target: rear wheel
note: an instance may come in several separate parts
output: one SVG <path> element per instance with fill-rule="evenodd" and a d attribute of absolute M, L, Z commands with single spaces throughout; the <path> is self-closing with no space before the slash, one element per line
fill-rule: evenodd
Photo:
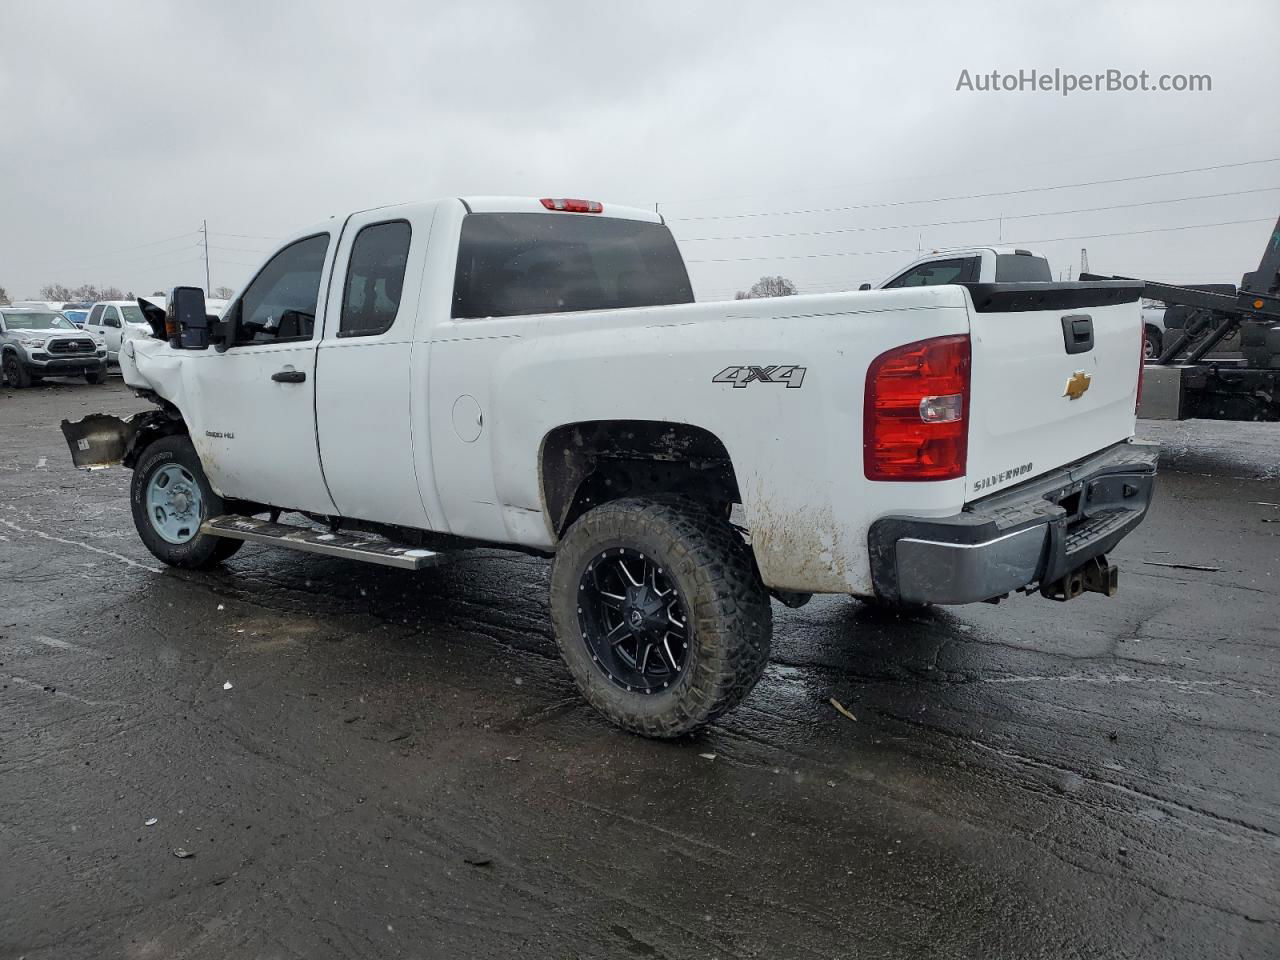
<path fill-rule="evenodd" d="M 1163 347 L 1163 338 L 1161 333 L 1158 329 L 1149 326 L 1145 328 L 1144 351 L 1144 358 L 1150 360 L 1157 358 L 1161 354 Z"/>
<path fill-rule="evenodd" d="M 15 354 L 11 353 L 4 357 L 3 364 L 3 372 L 8 383 L 11 387 L 19 389 L 29 387 L 32 382 L 32 378 Z"/>
<path fill-rule="evenodd" d="M 749 549 L 729 523 L 689 500 L 628 498 L 604 504 L 575 521 L 562 540 L 552 570 L 551 609 L 561 654 L 586 700 L 619 727 L 641 735 L 669 738 L 691 733 L 738 704 L 752 690 L 767 664 L 772 628 L 770 600 L 754 569 Z"/>
<path fill-rule="evenodd" d="M 131 499 L 133 518 L 140 537 L 153 555 L 167 564 L 184 568 L 205 568 L 215 566 L 231 556 L 243 545 L 243 541 L 211 536 L 200 532 L 200 525 L 207 519 L 225 512 L 225 504 L 209 484 L 194 448 L 187 436 L 168 436 L 153 442 L 140 456 L 132 478 Z"/>

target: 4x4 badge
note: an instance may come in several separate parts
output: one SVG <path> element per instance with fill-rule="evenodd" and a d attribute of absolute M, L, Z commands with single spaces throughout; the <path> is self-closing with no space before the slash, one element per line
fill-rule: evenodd
<path fill-rule="evenodd" d="M 788 388 L 801 388 L 807 368 L 794 365 L 772 365 L 768 366 L 746 365 L 727 366 L 712 378 L 712 383 L 730 383 L 736 388 L 743 388 L 752 382 L 771 383 L 783 383 Z"/>
<path fill-rule="evenodd" d="M 1076 371 L 1067 382 L 1063 396 L 1068 397 L 1072 400 L 1078 399 L 1090 388 L 1091 382 L 1091 377 L 1083 371 Z"/>

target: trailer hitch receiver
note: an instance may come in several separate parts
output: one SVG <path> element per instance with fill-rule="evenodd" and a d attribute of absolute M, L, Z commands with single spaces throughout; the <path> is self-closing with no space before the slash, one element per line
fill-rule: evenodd
<path fill-rule="evenodd" d="M 1104 555 L 1092 558 L 1054 582 L 1042 585 L 1040 593 L 1048 598 L 1063 602 L 1076 598 L 1086 592 L 1100 593 L 1109 597 L 1114 596 L 1118 590 L 1118 568 L 1108 562 Z"/>

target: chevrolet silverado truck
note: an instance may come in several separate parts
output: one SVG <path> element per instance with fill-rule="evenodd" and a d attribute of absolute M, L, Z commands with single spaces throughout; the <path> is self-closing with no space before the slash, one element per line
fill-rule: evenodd
<path fill-rule="evenodd" d="M 1116 590 L 1117 572 L 1104 555 L 1143 519 L 1153 491 L 1156 454 L 1133 440 L 1142 351 L 1139 286 L 1127 283 L 975 283 L 697 304 L 677 244 L 657 213 L 581 200 L 476 197 L 367 209 L 296 234 L 266 262 L 220 317 L 207 316 L 199 288 L 175 288 L 164 311 L 142 303 L 155 335 L 123 341 L 119 360 L 126 383 L 157 408 L 126 420 L 98 414 L 63 426 L 76 465 L 132 467 L 132 512 L 139 536 L 154 556 L 175 567 L 202 568 L 224 561 L 247 541 L 417 570 L 452 550 L 496 544 L 551 557 L 551 614 L 562 657 L 588 702 L 624 729 L 655 737 L 680 736 L 714 719 L 746 697 L 765 669 L 772 635 L 771 598 L 796 606 L 815 593 L 849 594 L 888 604 L 961 604 L 1035 592 L 1060 600 Z"/>

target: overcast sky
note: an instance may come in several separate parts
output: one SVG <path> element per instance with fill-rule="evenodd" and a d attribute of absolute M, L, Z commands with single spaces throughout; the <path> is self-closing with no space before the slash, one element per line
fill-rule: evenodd
<path fill-rule="evenodd" d="M 1057 270 L 1077 269 L 1085 246 L 1093 270 L 1185 281 L 1234 281 L 1255 263 L 1280 209 L 1280 162 L 1267 162 L 1157 178 L 1153 174 L 1279 158 L 1280 2 L 1029 3 L 589 2 L 348 2 L 9 2 L 0 14 L 0 283 L 14 297 L 33 297 L 45 282 L 112 284 L 141 293 L 205 279 L 197 228 L 209 220 L 213 286 L 240 287 L 283 234 L 333 215 L 390 202 L 483 193 L 577 196 L 660 208 L 680 240 L 700 299 L 726 298 L 764 274 L 788 275 L 803 291 L 824 292 L 882 278 L 923 249 L 1002 240 L 1042 249 Z M 1042 70 L 1210 74 L 1211 93 L 982 93 L 955 90 L 961 73 Z M 1048 190 L 1032 189 L 1134 177 L 1126 182 Z"/>

